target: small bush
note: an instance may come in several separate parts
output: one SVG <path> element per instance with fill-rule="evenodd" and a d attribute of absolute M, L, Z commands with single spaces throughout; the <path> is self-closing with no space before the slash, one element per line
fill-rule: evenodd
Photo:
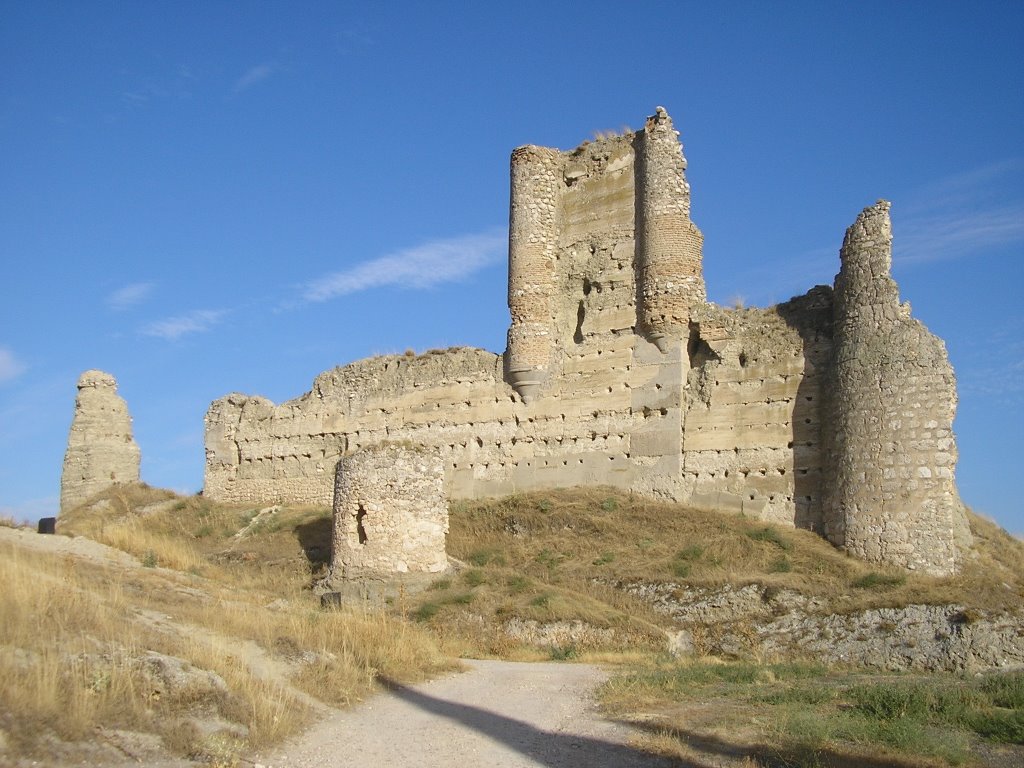
<path fill-rule="evenodd" d="M 605 512 L 610 512 L 614 511 L 618 509 L 618 503 L 616 499 L 610 497 L 603 500 L 600 505 L 600 509 Z"/>
<path fill-rule="evenodd" d="M 143 556 L 142 561 L 142 565 L 147 568 L 155 568 L 157 565 L 157 558 L 155 552 L 152 550 L 147 550 Z"/>
<path fill-rule="evenodd" d="M 535 607 L 548 607 L 550 600 L 550 594 L 544 593 L 531 599 L 529 605 Z"/>
<path fill-rule="evenodd" d="M 429 585 L 428 589 L 432 591 L 440 591 L 449 589 L 451 586 L 451 579 L 446 578 L 442 578 L 434 581 Z"/>
<path fill-rule="evenodd" d="M 615 554 L 611 552 L 606 552 L 601 554 L 601 556 L 592 561 L 592 565 L 598 566 L 614 562 L 615 558 Z"/>
<path fill-rule="evenodd" d="M 467 571 L 463 574 L 463 578 L 466 583 L 472 587 L 476 587 L 486 583 L 487 581 L 485 574 L 480 570 L 476 569 L 472 569 Z"/>
<path fill-rule="evenodd" d="M 788 557 L 782 556 L 771 563 L 768 569 L 770 573 L 787 573 L 792 571 L 792 565 Z"/>

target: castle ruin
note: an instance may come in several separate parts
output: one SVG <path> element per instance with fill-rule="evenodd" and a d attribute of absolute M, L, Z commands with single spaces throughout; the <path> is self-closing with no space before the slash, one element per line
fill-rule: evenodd
<path fill-rule="evenodd" d="M 397 442 L 431 448 L 442 461 L 444 492 L 456 499 L 568 486 L 607 485 L 813 530 L 859 557 L 937 574 L 953 573 L 970 535 L 954 483 L 956 448 L 951 428 L 956 402 L 955 380 L 942 342 L 910 316 L 890 275 L 891 241 L 888 202 L 866 208 L 846 234 L 834 287 L 817 286 L 785 303 L 765 309 L 724 308 L 707 302 L 702 269 L 702 234 L 690 218 L 690 197 L 681 145 L 669 115 L 660 106 L 641 131 L 585 143 L 571 152 L 526 145 L 511 153 L 508 303 L 511 319 L 504 355 L 469 348 L 367 359 L 321 373 L 308 393 L 278 406 L 264 398 L 233 393 L 212 403 L 206 417 L 205 496 L 222 501 L 333 504 L 338 459 L 361 449 Z"/>
<path fill-rule="evenodd" d="M 60 510 L 66 511 L 84 502 L 91 496 L 117 484 L 138 483 L 140 478 L 140 451 L 132 435 L 131 420 L 125 401 L 117 394 L 116 380 L 112 375 L 98 370 L 91 370 L 83 372 L 78 381 L 74 414 L 70 430 L 61 479 Z"/>

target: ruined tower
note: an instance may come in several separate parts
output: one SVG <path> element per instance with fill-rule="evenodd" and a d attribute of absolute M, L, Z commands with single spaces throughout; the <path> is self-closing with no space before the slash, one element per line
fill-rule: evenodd
<path fill-rule="evenodd" d="M 666 337 L 687 338 L 691 310 L 705 304 L 706 293 L 702 269 L 702 234 L 690 218 L 690 189 L 685 177 L 686 162 L 671 119 L 663 107 L 658 106 L 654 116 L 649 117 L 639 138 L 637 156 L 637 245 L 639 313 L 640 325 L 648 337 L 665 352 Z"/>
<path fill-rule="evenodd" d="M 955 380 L 943 342 L 910 316 L 909 304 L 900 304 L 897 285 L 891 276 L 892 233 L 888 202 L 881 201 L 865 209 L 846 233 L 840 254 L 841 268 L 835 280 L 833 358 L 830 375 L 828 468 L 830 476 L 824 511 L 825 534 L 832 542 L 864 560 L 900 565 L 938 575 L 954 573 L 963 543 L 969 538 L 965 514 L 954 485 L 954 470 L 957 454 L 952 425 L 957 400 Z"/>
<path fill-rule="evenodd" d="M 404 582 L 419 577 L 430 577 L 446 570 L 448 566 L 445 543 L 448 526 L 448 507 L 443 489 L 444 467 L 438 451 L 424 447 L 393 443 L 385 443 L 348 453 L 338 461 L 334 499 L 334 533 L 329 582 L 341 590 L 352 581 Z"/>
<path fill-rule="evenodd" d="M 508 332 L 506 365 L 509 381 L 524 400 L 530 400 L 547 377 L 552 349 L 552 292 L 554 288 L 554 265 L 557 240 L 558 188 L 560 181 L 560 154 L 557 150 L 529 145 L 517 148 L 511 155 L 508 299 L 511 322 Z"/>
<path fill-rule="evenodd" d="M 93 495 L 113 485 L 139 481 L 140 451 L 132 436 L 131 419 L 125 402 L 117 393 L 116 381 L 112 375 L 98 370 L 90 370 L 81 374 L 77 386 L 78 392 L 63 465 L 60 510 L 65 511 L 83 502 Z"/>

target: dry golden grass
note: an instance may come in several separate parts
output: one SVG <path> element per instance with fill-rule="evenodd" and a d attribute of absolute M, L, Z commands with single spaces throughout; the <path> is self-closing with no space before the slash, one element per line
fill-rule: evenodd
<path fill-rule="evenodd" d="M 600 585 L 634 581 L 673 582 L 699 588 L 757 583 L 826 598 L 833 609 L 841 612 L 914 603 L 939 604 L 965 602 L 980 610 L 1001 610 L 1024 605 L 1024 544 L 979 516 L 970 515 L 976 544 L 957 577 L 937 578 L 866 563 L 844 554 L 812 532 L 767 524 L 741 515 L 694 510 L 603 488 L 526 494 L 499 499 L 457 503 L 453 506 L 448 547 L 451 554 L 477 567 L 501 567 L 530 580 L 534 591 L 553 585 L 575 589 L 615 605 L 612 589 L 601 591 Z M 856 586 L 863 583 L 876 585 L 871 589 Z M 631 611 L 628 601 L 617 605 Z"/>
<path fill-rule="evenodd" d="M 17 754 L 40 749 L 41 732 L 71 741 L 90 734 L 97 724 L 158 733 L 170 749 L 228 763 L 241 749 L 272 744 L 303 725 L 308 697 L 343 705 L 367 695 L 377 674 L 410 681 L 452 667 L 446 655 L 615 660 L 649 658 L 663 647 L 667 619 L 617 586 L 634 581 L 671 583 L 698 588 L 757 583 L 821 597 L 836 611 L 912 603 L 962 603 L 982 611 L 1015 608 L 1024 603 L 1024 545 L 982 518 L 971 517 L 977 544 L 958 577 L 937 579 L 873 567 L 842 554 L 812 533 L 771 526 L 742 516 L 702 512 L 601 488 L 539 493 L 453 505 L 448 550 L 467 565 L 421 594 L 403 598 L 387 613 L 361 609 L 321 610 L 309 587 L 330 557 L 331 511 L 322 508 L 225 505 L 139 486 L 124 486 L 59 518 L 58 533 L 80 533 L 128 552 L 154 568 L 121 568 L 72 559 L 0 552 L 0 707 L 0 725 Z M 179 657 L 226 680 L 228 694 L 196 701 L 150 698 L 133 660 L 148 649 Z M 612 638 L 545 649 L 512 639 L 504 629 L 511 618 L 547 623 L 576 621 L 596 630 L 613 630 Z M 203 737 L 188 720 L 189 713 L 237 724 L 245 737 L 227 732 Z"/>
<path fill-rule="evenodd" d="M 211 504 L 199 498 L 181 499 L 143 517 L 137 510 L 156 501 L 174 500 L 172 494 L 142 487 L 121 487 L 60 519 L 58 532 L 83 534 L 139 557 L 144 567 L 127 567 L 103 560 L 30 552 L 8 542 L 0 550 L 0 707 L 0 726 L 12 755 L 40 755 L 53 748 L 54 737 L 62 743 L 94 740 L 97 726 L 156 734 L 170 751 L 228 765 L 242 751 L 274 744 L 302 727 L 308 718 L 308 697 L 332 704 L 348 703 L 369 694 L 378 672 L 401 681 L 417 680 L 453 666 L 423 629 L 397 616 L 361 609 L 323 611 L 309 588 L 313 569 L 323 560 L 324 510 L 285 509 L 253 527 L 254 511 Z M 220 676 L 227 690 L 155 695 L 142 663 L 148 651 L 159 652 Z M 231 727 L 210 733 L 201 723 L 220 722 Z"/>

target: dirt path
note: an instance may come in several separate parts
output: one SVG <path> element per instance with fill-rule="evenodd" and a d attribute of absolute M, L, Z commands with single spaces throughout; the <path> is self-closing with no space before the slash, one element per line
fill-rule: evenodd
<path fill-rule="evenodd" d="M 295 741 L 269 754 L 252 756 L 253 763 L 271 768 L 361 768 L 413 766 L 420 768 L 471 768 L 482 765 L 491 768 L 575 768 L 666 768 L 677 763 L 640 752 L 628 744 L 635 733 L 628 727 L 600 717 L 593 696 L 594 688 L 608 676 L 593 665 L 488 661 L 466 661 L 469 671 L 418 685 L 387 684 L 389 690 L 352 709 L 332 715 Z"/>

